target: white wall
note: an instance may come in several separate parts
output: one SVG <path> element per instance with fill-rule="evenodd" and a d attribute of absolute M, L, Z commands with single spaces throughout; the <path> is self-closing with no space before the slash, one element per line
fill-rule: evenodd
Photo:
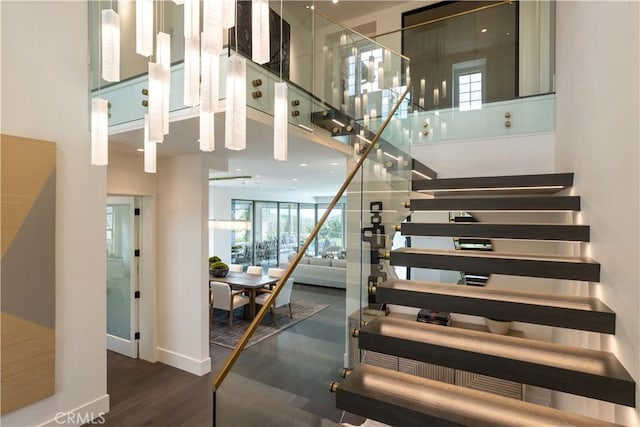
<path fill-rule="evenodd" d="M 534 134 L 520 136 L 467 140 L 450 141 L 446 142 L 417 144 L 412 145 L 411 152 L 412 157 L 435 170 L 440 178 L 499 175 L 547 173 L 554 172 L 554 134 Z"/>
<path fill-rule="evenodd" d="M 109 194 L 122 195 L 155 195 L 157 192 L 157 174 L 144 173 L 144 166 L 143 153 L 136 152 L 129 155 L 112 151 L 109 153 L 110 161 L 107 170 L 107 190 Z"/>
<path fill-rule="evenodd" d="M 639 282 L 640 236 L 639 225 L 640 189 L 638 172 L 640 131 L 639 84 L 640 45 L 639 41 L 640 3 L 635 1 L 617 2 L 561 2 L 557 2 L 557 118 L 556 167 L 560 170 L 572 170 L 576 173 L 574 192 L 582 196 L 583 212 L 577 216 L 577 222 L 591 225 L 592 237 L 585 253 L 602 264 L 601 283 L 591 285 L 590 293 L 601 298 L 617 315 L 616 336 L 603 338 L 600 344 L 603 349 L 614 352 L 636 381 L 640 380 L 640 318 L 638 307 L 640 300 Z M 617 423 L 636 426 L 640 424 L 638 411 L 617 405 L 612 412 Z M 560 408 L 588 412 L 587 405 L 564 396 L 557 396 L 556 403 Z M 600 415 L 605 415 L 610 410 L 599 408 Z M 636 397 L 640 390 L 636 387 Z"/>
<path fill-rule="evenodd" d="M 158 197 L 157 222 L 158 226 L 157 249 L 157 352 L 159 361 L 201 376 L 211 370 L 211 361 L 209 357 L 208 286 L 208 271 L 207 267 L 208 247 L 207 221 L 208 217 L 208 177 L 209 163 L 205 155 L 196 154 L 170 158 L 160 158 L 158 164 Z"/>
<path fill-rule="evenodd" d="M 65 1 L 28 2 L 24 1 L 1 1 L 2 99 L 2 133 L 57 142 L 56 223 L 56 364 L 55 395 L 6 415 L 1 418 L 2 425 L 19 427 L 46 424 L 55 425 L 54 418 L 58 412 L 98 413 L 108 411 L 108 398 L 106 386 L 106 293 L 105 234 L 106 168 L 90 166 L 90 146 L 88 106 L 87 2 Z"/>

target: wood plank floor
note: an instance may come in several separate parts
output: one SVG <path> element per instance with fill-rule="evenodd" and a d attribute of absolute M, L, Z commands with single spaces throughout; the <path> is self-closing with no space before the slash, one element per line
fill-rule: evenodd
<path fill-rule="evenodd" d="M 333 426 L 340 420 L 341 412 L 336 409 L 334 395 L 327 390 L 332 380 L 339 380 L 345 349 L 345 294 L 342 290 L 295 284 L 292 298 L 331 305 L 330 307 L 249 348 L 240 358 L 217 394 L 217 426 L 225 427 L 282 426 Z M 160 363 L 152 363 L 128 358 L 112 352 L 108 353 L 107 367 L 108 381 L 107 390 L 110 395 L 111 409 L 105 417 L 107 426 L 212 426 L 212 404 L 211 381 L 232 350 L 211 345 L 212 373 L 199 377 Z"/>

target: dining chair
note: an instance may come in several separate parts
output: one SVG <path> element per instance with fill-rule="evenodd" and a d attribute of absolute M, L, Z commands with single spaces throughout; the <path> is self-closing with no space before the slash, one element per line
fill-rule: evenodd
<path fill-rule="evenodd" d="M 243 272 L 243 265 L 241 264 L 229 264 L 229 271 L 232 272 Z"/>
<path fill-rule="evenodd" d="M 230 286 L 225 283 L 212 281 L 210 284 L 211 296 L 210 307 L 210 318 L 213 319 L 213 311 L 215 308 L 223 310 L 229 311 L 229 326 L 232 326 L 233 322 L 233 314 L 234 310 L 249 304 L 250 300 L 248 296 L 242 295 L 242 291 L 232 291 Z"/>
<path fill-rule="evenodd" d="M 263 273 L 263 268 L 260 266 L 249 266 L 247 269 L 247 274 L 258 275 L 262 275 Z"/>
<path fill-rule="evenodd" d="M 276 322 L 276 314 L 275 309 L 284 306 L 288 304 L 289 310 L 290 319 L 292 319 L 291 303 L 291 297 L 294 280 L 293 278 L 289 278 L 286 282 L 283 288 L 276 298 L 270 309 L 271 311 L 272 318 L 274 325 Z M 264 305 L 269 297 L 273 291 L 263 291 L 265 292 L 255 297 L 255 303 L 260 305 Z"/>
<path fill-rule="evenodd" d="M 285 271 L 285 269 L 272 267 L 273 268 L 269 268 L 267 274 L 269 277 L 280 278 L 282 277 Z"/>

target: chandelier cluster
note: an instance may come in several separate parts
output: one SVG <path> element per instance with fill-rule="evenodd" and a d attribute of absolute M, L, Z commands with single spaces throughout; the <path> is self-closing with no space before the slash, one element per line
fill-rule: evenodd
<path fill-rule="evenodd" d="M 224 31 L 236 27 L 236 0 L 174 0 L 177 5 L 184 5 L 184 106 L 199 107 L 199 144 L 201 152 L 214 152 L 214 114 L 219 108 L 220 55 L 224 52 L 223 39 Z M 169 133 L 169 103 L 171 64 L 171 36 L 159 30 L 155 35 L 155 62 L 148 61 L 148 112 L 144 116 L 144 171 L 150 173 L 156 173 L 156 145 L 163 142 L 164 136 Z M 236 33 L 236 49 L 228 60 L 226 88 L 225 133 L 225 148 L 232 150 L 242 150 L 246 148 L 246 59 L 238 54 Z M 120 17 L 113 9 L 101 10 L 101 22 L 99 51 L 100 77 L 109 82 L 118 82 L 120 78 Z M 260 65 L 271 61 L 269 30 L 269 0 L 252 0 L 252 60 Z M 92 140 L 91 162 L 95 165 L 108 165 L 108 101 L 98 96 L 92 100 L 91 122 Z M 136 53 L 149 58 L 153 55 L 154 37 L 154 0 L 136 0 Z M 287 85 L 283 82 L 275 82 L 274 126 L 274 159 L 287 160 Z M 202 1 L 202 32 L 200 26 L 200 2 Z"/>

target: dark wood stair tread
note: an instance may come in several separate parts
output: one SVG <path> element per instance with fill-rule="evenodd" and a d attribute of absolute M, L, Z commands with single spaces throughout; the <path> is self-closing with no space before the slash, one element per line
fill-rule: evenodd
<path fill-rule="evenodd" d="M 545 426 L 562 427 L 571 426 L 592 427 L 617 425 L 595 419 L 568 413 L 562 411 L 485 392 L 432 380 L 367 364 L 359 364 L 340 384 L 336 392 L 336 406 L 341 409 L 393 425 L 407 427 L 440 426 L 485 426 L 502 427 Z"/>
<path fill-rule="evenodd" d="M 401 231 L 402 235 L 423 236 L 437 236 L 475 238 L 508 239 L 546 240 L 563 241 L 577 241 L 586 242 L 590 240 L 589 226 L 583 225 L 548 224 L 514 224 L 469 222 L 461 223 L 426 223 L 406 222 L 401 224 Z"/>
<path fill-rule="evenodd" d="M 565 257 L 530 254 L 516 254 L 482 251 L 465 251 L 412 248 L 400 248 L 390 252 L 390 264 L 397 265 L 436 269 L 473 272 L 484 274 L 500 274 L 520 276 L 537 277 L 598 282 L 600 275 L 600 265 L 591 259 L 583 257 Z"/>
<path fill-rule="evenodd" d="M 378 285 L 376 293 L 377 302 L 422 308 L 427 307 L 443 311 L 538 324 L 604 333 L 615 334 L 616 314 L 601 301 L 595 298 L 555 295 L 550 295 L 485 288 L 463 286 L 452 284 L 393 279 Z"/>
<path fill-rule="evenodd" d="M 444 178 L 428 180 L 414 180 L 411 188 L 415 191 L 431 193 L 439 195 L 484 194 L 506 193 L 513 194 L 536 192 L 535 193 L 553 194 L 573 185 L 573 173 L 556 173 L 552 174 L 542 174 L 503 176 L 470 177 L 462 178 Z"/>
<path fill-rule="evenodd" d="M 604 352 L 527 339 L 404 320 L 386 317 L 373 319 L 360 329 L 359 346 L 363 349 L 509 380 L 565 392 L 628 406 L 635 407 L 635 382 L 613 354 Z"/>
<path fill-rule="evenodd" d="M 410 200 L 410 211 L 525 211 L 580 211 L 580 196 L 551 196 L 517 197 L 513 197 L 470 197 L 448 198 L 419 198 Z"/>

